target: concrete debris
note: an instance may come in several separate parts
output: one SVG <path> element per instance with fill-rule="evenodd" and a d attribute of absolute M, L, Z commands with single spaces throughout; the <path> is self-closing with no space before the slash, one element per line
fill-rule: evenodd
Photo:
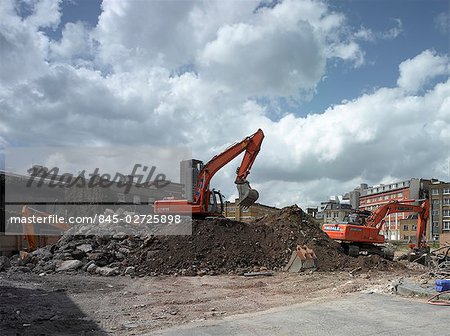
<path fill-rule="evenodd" d="M 5 256 L 0 256 L 0 272 L 3 271 L 5 271 L 11 267 L 10 259 Z"/>
<path fill-rule="evenodd" d="M 87 253 L 87 252 L 91 252 L 93 249 L 91 244 L 81 244 L 76 247 L 76 249 L 84 252 Z"/>
<path fill-rule="evenodd" d="M 32 271 L 38 274 L 67 271 L 85 272 L 105 276 L 119 275 L 142 276 L 172 275 L 195 276 L 225 274 L 240 274 L 265 271 L 281 271 L 298 245 L 306 245 L 313 249 L 317 257 L 318 271 L 327 271 L 352 270 L 359 267 L 364 271 L 372 268 L 386 270 L 394 267 L 394 263 L 376 257 L 365 257 L 353 258 L 346 255 L 339 244 L 329 238 L 321 229 L 319 223 L 296 206 L 291 206 L 272 214 L 266 215 L 249 223 L 240 222 L 222 218 L 192 221 L 192 235 L 165 235 L 161 236 L 124 234 L 127 230 L 118 228 L 113 235 L 82 234 L 82 232 L 95 231 L 95 227 L 73 227 L 53 246 L 47 246 L 28 254 L 22 259 L 15 256 L 11 259 L 14 271 Z"/>
<path fill-rule="evenodd" d="M 106 267 L 97 267 L 95 272 L 100 275 L 105 276 L 110 276 L 119 274 L 119 268 L 117 267 L 113 267 L 113 268 L 104 266 Z"/>
<path fill-rule="evenodd" d="M 134 267 L 131 266 L 127 267 L 124 273 L 124 274 L 129 275 L 134 275 L 135 271 L 135 267 Z"/>
<path fill-rule="evenodd" d="M 68 261 L 63 261 L 60 266 L 56 269 L 57 272 L 68 271 L 70 271 L 75 270 L 79 268 L 83 265 L 82 261 L 78 260 L 66 260 Z"/>
<path fill-rule="evenodd" d="M 98 267 L 99 266 L 95 265 L 96 264 L 92 262 L 86 269 L 87 272 L 92 274 L 96 273 L 96 271 Z"/>

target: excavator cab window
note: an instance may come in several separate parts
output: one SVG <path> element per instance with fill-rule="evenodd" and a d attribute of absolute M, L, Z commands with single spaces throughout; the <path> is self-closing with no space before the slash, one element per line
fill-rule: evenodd
<path fill-rule="evenodd" d="M 223 210 L 223 200 L 220 191 L 213 190 L 209 192 L 209 197 L 208 212 L 211 213 L 221 214 Z"/>
<path fill-rule="evenodd" d="M 360 215 L 356 213 L 352 213 L 348 215 L 347 221 L 349 224 L 358 225 L 363 225 L 363 220 L 360 216 Z"/>

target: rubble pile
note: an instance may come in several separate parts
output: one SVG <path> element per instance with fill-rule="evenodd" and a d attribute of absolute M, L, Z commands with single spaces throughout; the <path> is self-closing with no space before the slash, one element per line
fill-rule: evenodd
<path fill-rule="evenodd" d="M 330 271 L 348 269 L 358 266 L 363 261 L 345 255 L 340 245 L 330 239 L 321 229 L 319 223 L 295 205 L 246 223 L 222 218 L 192 221 L 192 235 L 131 235 L 120 232 L 113 235 L 92 235 L 90 229 L 73 227 L 54 245 L 39 249 L 22 258 L 12 258 L 12 268 L 17 270 L 47 273 L 69 271 L 80 271 L 107 276 L 111 275 L 126 274 L 139 276 L 146 275 L 190 275 L 241 274 L 245 272 L 265 269 L 280 270 L 285 266 L 296 246 L 305 244 L 314 250 L 318 258 L 319 271 Z M 372 263 L 373 267 L 384 266 L 384 262 Z"/>

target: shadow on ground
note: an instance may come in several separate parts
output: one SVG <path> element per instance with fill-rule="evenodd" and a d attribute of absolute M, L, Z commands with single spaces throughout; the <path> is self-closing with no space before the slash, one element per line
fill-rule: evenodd
<path fill-rule="evenodd" d="M 4 286 L 0 286 L 0 330 L 2 335 L 107 335 L 98 325 L 82 312 L 78 306 L 69 298 L 65 292 L 60 290 L 52 291 L 48 291 L 41 289 L 32 289 Z"/>

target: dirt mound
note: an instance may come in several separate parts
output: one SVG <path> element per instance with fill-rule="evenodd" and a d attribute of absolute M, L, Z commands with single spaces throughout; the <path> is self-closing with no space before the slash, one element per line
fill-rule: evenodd
<path fill-rule="evenodd" d="M 340 245 L 330 240 L 326 234 L 322 232 L 318 223 L 296 206 L 284 208 L 279 212 L 262 217 L 249 223 L 239 222 L 227 219 L 215 219 L 199 221 L 193 221 L 192 236 L 158 236 L 147 239 L 144 247 L 135 251 L 127 261 L 135 267 L 138 273 L 193 274 L 240 273 L 246 271 L 263 268 L 274 270 L 280 270 L 286 264 L 297 244 L 306 244 L 314 249 L 318 258 L 319 269 L 327 271 L 351 267 L 353 260 L 342 252 Z"/>
<path fill-rule="evenodd" d="M 369 255 L 367 256 L 361 256 L 355 259 L 357 267 L 361 267 L 362 272 L 363 271 L 377 270 L 384 271 L 388 271 L 398 269 L 402 269 L 406 268 L 404 265 L 397 262 L 390 261 L 385 259 L 378 255 Z"/>
<path fill-rule="evenodd" d="M 88 235 L 64 235 L 55 246 L 41 249 L 32 253 L 25 260 L 13 262 L 14 266 L 23 270 L 30 269 L 36 272 L 71 271 L 81 270 L 102 275 L 114 275 L 119 274 L 142 275 L 176 274 L 181 275 L 226 274 L 231 273 L 236 274 L 263 269 L 280 270 L 285 266 L 297 245 L 307 245 L 315 251 L 318 259 L 318 271 L 328 271 L 360 268 L 386 268 L 388 264 L 375 258 L 360 257 L 356 259 L 345 255 L 340 245 L 332 240 L 322 231 L 319 223 L 296 206 L 291 206 L 247 223 L 221 218 L 198 221 L 194 220 L 192 224 L 192 235 L 179 236 L 156 236 L 144 237 L 119 234 L 107 237 Z"/>

